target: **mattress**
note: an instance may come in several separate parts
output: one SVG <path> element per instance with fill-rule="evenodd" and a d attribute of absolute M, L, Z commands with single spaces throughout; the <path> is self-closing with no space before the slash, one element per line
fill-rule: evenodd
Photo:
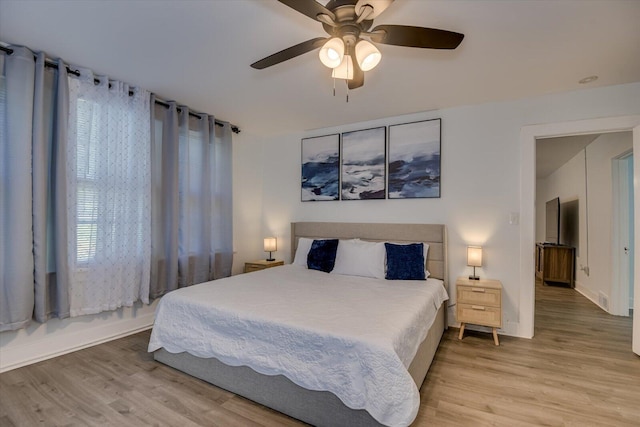
<path fill-rule="evenodd" d="M 366 409 L 377 422 L 387 425 L 409 425 L 416 416 L 419 405 L 419 392 L 407 369 L 434 320 L 438 309 L 448 297 L 440 280 L 414 281 L 392 281 L 324 273 L 297 266 L 290 265 L 232 277 L 177 290 L 164 296 L 158 307 L 148 351 L 162 348 L 171 353 L 185 352 L 201 358 L 215 358 L 230 366 L 247 366 L 259 373 L 267 375 L 282 375 L 305 389 L 332 392 L 350 409 Z"/>

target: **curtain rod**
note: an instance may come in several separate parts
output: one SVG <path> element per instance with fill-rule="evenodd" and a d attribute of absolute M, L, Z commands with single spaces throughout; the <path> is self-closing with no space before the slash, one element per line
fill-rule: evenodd
<path fill-rule="evenodd" d="M 54 62 L 48 58 L 45 58 L 45 66 L 51 68 L 58 69 L 58 64 Z M 68 73 L 79 77 L 81 73 L 77 70 L 73 70 L 68 65 L 66 68 Z M 10 55 L 13 53 L 13 49 L 0 45 L 0 49 Z M 241 130 L 236 125 L 230 124 L 231 129 L 233 133 L 239 134 Z M 168 108 L 170 106 L 167 102 L 157 99 L 155 101 L 156 104 L 164 106 Z M 190 111 L 189 115 L 193 117 L 200 118 L 199 114 Z M 225 125 L 222 121 L 215 120 L 215 124 L 222 127 Z M 95 85 L 100 83 L 100 79 L 94 79 Z M 178 111 L 182 110 L 178 106 Z M 132 93 L 130 91 L 130 96 Z"/>

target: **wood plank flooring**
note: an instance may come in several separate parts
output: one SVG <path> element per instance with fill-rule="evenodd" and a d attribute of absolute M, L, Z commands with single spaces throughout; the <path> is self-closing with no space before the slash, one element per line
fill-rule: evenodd
<path fill-rule="evenodd" d="M 490 334 L 468 331 L 462 341 L 457 340 L 457 329 L 450 329 L 446 332 L 421 392 L 421 408 L 413 426 L 640 426 L 640 358 L 631 352 L 631 318 L 609 316 L 572 289 L 538 285 L 536 291 L 536 336 L 531 340 L 501 336 L 499 348 L 494 345 Z M 146 351 L 150 332 L 138 334 L 5 373 L 0 376 L 0 426 L 301 426 L 300 422 L 158 363 Z"/>

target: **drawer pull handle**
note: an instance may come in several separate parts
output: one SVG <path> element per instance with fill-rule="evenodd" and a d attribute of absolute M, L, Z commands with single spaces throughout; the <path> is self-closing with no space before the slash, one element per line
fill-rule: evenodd
<path fill-rule="evenodd" d="M 472 305 L 471 309 L 472 308 L 474 310 L 479 310 L 484 311 L 485 309 L 485 307 L 484 306 L 480 306 Z"/>
<path fill-rule="evenodd" d="M 476 292 L 485 293 L 485 289 L 483 288 L 472 288 L 472 292 Z"/>

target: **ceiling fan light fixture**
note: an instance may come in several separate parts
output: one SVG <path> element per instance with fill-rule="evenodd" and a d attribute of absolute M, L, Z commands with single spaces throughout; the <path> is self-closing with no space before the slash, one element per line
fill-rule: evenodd
<path fill-rule="evenodd" d="M 344 55 L 342 62 L 338 67 L 334 68 L 332 74 L 332 78 L 337 79 L 352 80 L 354 75 L 354 69 L 353 60 L 350 55 Z"/>
<path fill-rule="evenodd" d="M 319 52 L 319 57 L 321 62 L 326 66 L 334 69 L 342 63 L 344 55 L 344 48 L 345 48 L 343 40 L 337 37 L 333 37 L 326 42 L 322 47 Z"/>
<path fill-rule="evenodd" d="M 382 56 L 379 50 L 370 42 L 366 40 L 360 40 L 357 44 L 355 49 L 356 57 L 362 71 L 368 71 L 376 67 L 381 60 Z"/>

